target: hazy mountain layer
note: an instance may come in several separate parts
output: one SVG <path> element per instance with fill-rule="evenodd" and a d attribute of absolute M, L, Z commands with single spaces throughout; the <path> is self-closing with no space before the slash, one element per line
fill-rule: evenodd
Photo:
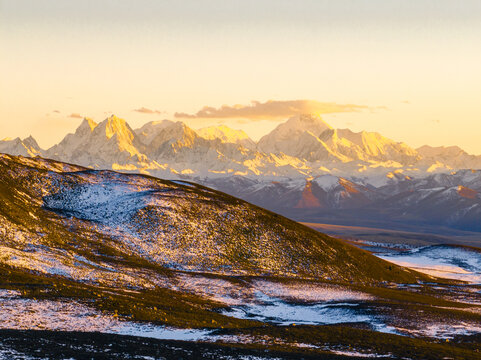
<path fill-rule="evenodd" d="M 465 230 L 481 231 L 481 171 L 461 170 L 450 174 L 436 174 L 420 179 L 412 178 L 401 173 L 390 173 L 386 181 L 376 187 L 364 180 L 339 177 L 331 175 L 323 175 L 310 180 L 300 180 L 281 179 L 277 181 L 264 181 L 256 179 L 247 179 L 239 176 L 204 180 L 203 183 L 295 219 L 304 221 L 350 225 L 379 226 L 396 228 L 403 224 L 410 225 L 412 229 L 421 228 L 426 225 L 444 227 L 452 227 Z"/>

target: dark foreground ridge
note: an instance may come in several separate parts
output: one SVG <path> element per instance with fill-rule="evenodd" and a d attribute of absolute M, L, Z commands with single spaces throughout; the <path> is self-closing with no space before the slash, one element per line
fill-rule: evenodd
<path fill-rule="evenodd" d="M 295 349 L 279 346 L 251 345 L 246 348 L 239 344 L 205 343 L 153 339 L 138 337 L 96 333 L 26 330 L 0 330 L 0 358 L 12 360 L 30 359 L 41 360 L 62 360 L 66 359 L 85 360 L 129 359 L 136 360 L 152 359 L 211 360 L 277 360 L 312 359 L 354 360 L 365 359 L 366 355 L 357 356 L 353 353 L 346 355 L 303 349 Z M 379 358 L 388 359 L 414 359 L 437 360 L 441 359 L 478 360 L 480 355 L 479 344 L 481 336 L 460 337 L 447 344 L 430 344 L 426 341 L 401 337 L 392 335 L 378 339 L 360 330 L 352 330 L 349 334 L 349 329 L 327 328 L 334 334 L 332 338 L 351 335 L 351 339 L 339 339 L 339 344 L 348 341 L 354 344 L 361 341 L 371 344 L 377 343 L 377 349 L 387 351 L 388 355 L 379 353 Z M 299 338 L 324 335 L 315 328 L 292 329 L 291 337 Z"/>
<path fill-rule="evenodd" d="M 262 349 L 244 349 L 232 346 L 180 341 L 172 341 L 98 333 L 67 332 L 35 331 L 0 330 L 0 346 L 3 350 L 1 354 L 10 360 L 21 359 L 27 356 L 33 359 L 61 360 L 68 359 L 84 360 L 131 359 L 181 359 L 190 360 L 203 359 L 207 360 L 266 359 L 347 359 L 347 357 L 341 356 L 298 354 L 279 351 L 266 351 Z"/>

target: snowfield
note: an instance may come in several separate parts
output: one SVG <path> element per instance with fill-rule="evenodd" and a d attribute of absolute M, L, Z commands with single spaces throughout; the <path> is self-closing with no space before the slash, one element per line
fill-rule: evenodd
<path fill-rule="evenodd" d="M 408 267 L 421 272 L 434 276 L 465 281 L 474 284 L 481 284 L 481 251 L 475 249 L 469 248 L 445 245 L 438 245 L 419 248 L 400 253 L 386 254 L 380 254 L 379 257 L 398 265 Z"/>

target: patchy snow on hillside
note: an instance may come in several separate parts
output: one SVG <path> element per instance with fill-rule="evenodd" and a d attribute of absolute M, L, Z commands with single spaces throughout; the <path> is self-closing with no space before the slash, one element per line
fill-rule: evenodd
<path fill-rule="evenodd" d="M 241 285 L 241 284 L 218 278 L 207 277 L 193 274 L 185 274 L 179 273 L 175 279 L 175 285 L 172 285 L 171 289 L 189 292 L 229 305 L 240 305 L 248 301 L 253 295 L 253 290 L 246 284 Z"/>
<path fill-rule="evenodd" d="M 269 282 L 270 281 L 256 281 L 254 284 L 255 288 L 268 296 L 283 299 L 290 301 L 311 302 L 328 302 L 332 301 L 336 302 L 345 301 L 364 301 L 374 299 L 374 297 L 366 293 L 350 290 L 340 286 L 318 285 L 314 285 L 299 283 L 285 284 Z"/>
<path fill-rule="evenodd" d="M 153 190 L 139 189 L 134 186 L 123 183 L 110 181 L 105 181 L 99 184 L 90 184 L 79 186 L 67 192 L 50 196 L 45 198 L 45 207 L 56 210 L 81 219 L 89 220 L 111 225 L 119 224 L 127 220 L 139 210 L 146 205 L 148 196 Z"/>

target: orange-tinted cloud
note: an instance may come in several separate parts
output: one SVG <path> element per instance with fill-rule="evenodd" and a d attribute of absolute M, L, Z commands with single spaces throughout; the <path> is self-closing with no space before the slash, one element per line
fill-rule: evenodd
<path fill-rule="evenodd" d="M 77 113 L 73 113 L 68 116 L 71 118 L 81 118 L 83 117 L 79 114 Z"/>
<path fill-rule="evenodd" d="M 145 114 L 162 114 L 163 112 L 158 110 L 154 110 L 143 107 L 142 107 L 138 109 L 134 109 L 133 111 Z"/>
<path fill-rule="evenodd" d="M 370 108 L 366 106 L 351 104 L 342 104 L 322 102 L 311 100 L 293 100 L 283 101 L 269 100 L 263 103 L 256 101 L 252 101 L 250 105 L 243 105 L 237 104 L 232 106 L 228 105 L 224 105 L 219 108 L 205 106 L 195 114 L 179 113 L 173 114 L 177 118 L 241 118 L 253 120 L 274 120 L 300 114 L 312 113 L 319 114 L 323 114 L 358 111 Z"/>

